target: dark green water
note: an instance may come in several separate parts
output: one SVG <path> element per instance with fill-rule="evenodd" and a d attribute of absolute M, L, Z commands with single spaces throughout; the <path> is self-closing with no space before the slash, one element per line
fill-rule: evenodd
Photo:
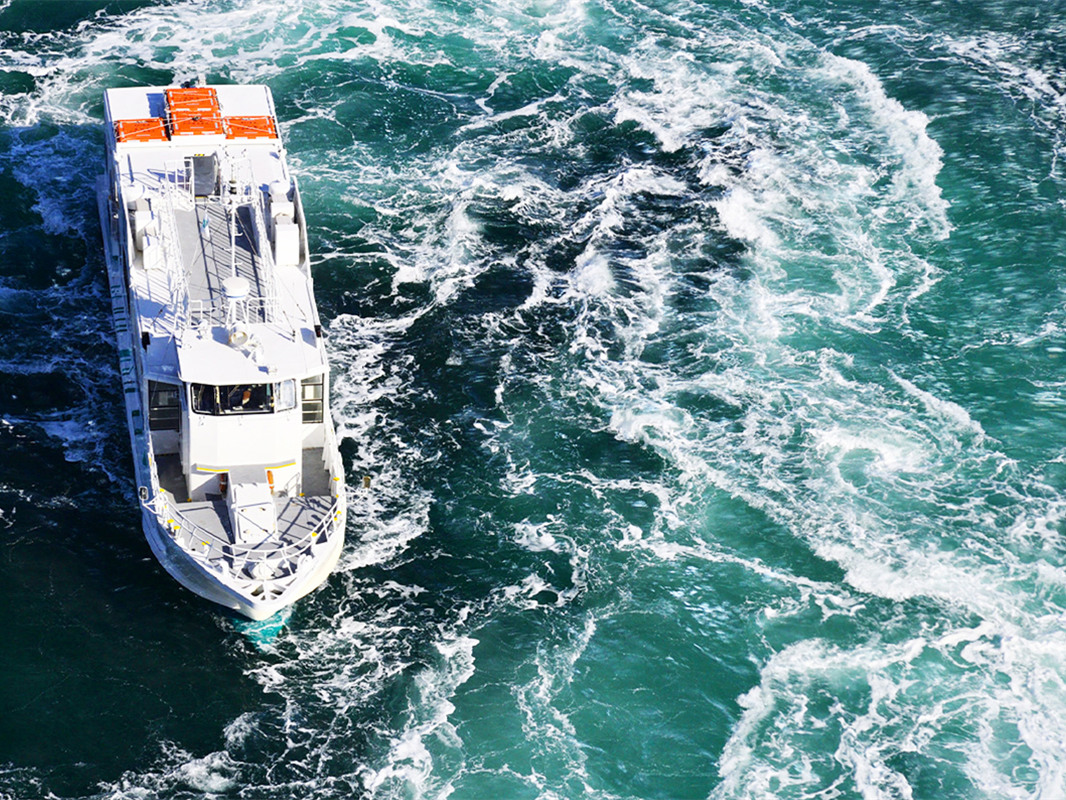
<path fill-rule="evenodd" d="M 971 2 L 402 2 L 224 0 L 0 3 L 0 798 L 770 798 L 1066 798 L 1066 307 L 1066 5 Z M 346 550 L 337 573 L 268 640 L 178 587 L 153 560 L 138 525 L 92 185 L 103 161 L 102 89 L 177 82 L 201 76 L 209 82 L 260 82 L 271 86 L 310 218 L 317 297 L 328 326 L 338 419 L 350 484 L 373 483 L 353 493 Z"/>

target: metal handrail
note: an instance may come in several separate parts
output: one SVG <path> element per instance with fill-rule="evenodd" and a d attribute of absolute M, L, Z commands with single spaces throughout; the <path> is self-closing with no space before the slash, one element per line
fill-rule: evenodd
<path fill-rule="evenodd" d="M 169 172 L 159 174 L 149 171 L 145 173 L 130 173 L 130 179 L 151 190 L 154 182 L 154 193 L 148 198 L 151 204 L 158 200 L 161 208 L 153 208 L 153 216 L 162 229 L 157 233 L 162 244 L 164 267 L 167 279 L 167 290 L 170 295 L 175 330 L 179 335 L 187 324 L 189 295 L 187 278 L 180 253 L 177 249 L 178 234 L 175 225 L 175 208 L 180 198 L 180 191 L 170 179 Z"/>
<path fill-rule="evenodd" d="M 168 287 L 173 308 L 175 332 L 179 339 L 183 331 L 188 327 L 189 311 L 189 299 L 188 279 L 183 262 L 177 248 L 178 235 L 175 222 L 175 195 L 177 190 L 160 181 L 163 210 L 161 214 L 165 230 L 161 232 L 167 273 Z"/>
<path fill-rule="evenodd" d="M 162 228 L 159 234 L 162 244 L 176 338 L 181 339 L 183 334 L 204 318 L 217 324 L 225 324 L 226 304 L 219 302 L 191 301 L 185 266 L 177 249 L 178 235 L 175 220 L 177 207 L 190 206 L 190 186 L 184 178 L 184 170 L 168 165 L 163 174 L 149 173 L 136 176 L 144 186 L 151 186 L 153 181 L 161 207 L 156 215 Z M 250 161 L 235 161 L 231 163 L 232 173 L 238 180 L 237 197 L 251 209 L 253 231 L 249 232 L 255 243 L 256 255 L 264 264 L 260 274 L 264 294 L 250 302 L 256 303 L 261 310 L 265 322 L 271 323 L 277 321 L 279 305 L 274 264 L 265 219 L 262 193 L 251 181 Z"/>
<path fill-rule="evenodd" d="M 193 533 L 221 551 L 224 546 L 230 549 L 230 559 L 236 559 L 243 555 L 246 563 L 249 556 L 256 556 L 252 561 L 264 561 L 269 558 L 285 558 L 303 553 L 318 541 L 319 534 L 327 530 L 337 517 L 341 498 L 337 495 L 318 523 L 302 539 L 272 548 L 264 548 L 260 545 L 246 545 L 228 541 L 204 527 L 193 522 L 166 499 L 166 493 L 161 489 L 156 497 L 142 501 L 142 505 L 154 514 L 169 532 L 176 543 L 178 532 L 182 530 Z M 209 562 L 220 560 L 216 559 L 203 559 Z M 192 551 L 194 556 L 202 555 Z"/>
<path fill-rule="evenodd" d="M 339 514 L 340 496 L 336 496 L 321 520 L 302 538 L 294 542 L 263 550 L 262 545 L 245 545 L 223 539 L 211 531 L 191 521 L 167 499 L 164 490 L 160 489 L 155 498 L 143 500 L 142 505 L 154 514 L 170 533 L 175 542 L 181 546 L 177 538 L 178 533 L 183 530 L 208 541 L 208 546 L 217 548 L 221 554 L 224 547 L 230 549 L 229 559 L 235 561 L 243 555 L 242 564 L 250 561 L 264 561 L 270 558 L 287 558 L 310 550 L 320 534 L 326 531 Z M 200 558 L 207 563 L 217 562 L 227 557 L 221 555 L 216 558 Z M 204 554 L 184 548 L 196 557 Z"/>
<path fill-rule="evenodd" d="M 327 415 L 324 421 L 325 444 L 324 451 L 330 455 L 328 466 L 331 484 L 334 488 L 334 497 L 338 497 L 345 487 L 343 461 L 337 445 L 336 434 L 331 418 Z"/>
<path fill-rule="evenodd" d="M 184 157 L 179 160 L 171 160 L 164 163 L 164 179 L 174 190 L 176 205 L 184 209 L 190 209 L 194 207 L 193 187 L 191 179 L 192 167 L 192 158 Z"/>
<path fill-rule="evenodd" d="M 222 300 L 213 302 L 206 300 L 190 300 L 189 305 L 189 327 L 194 328 L 203 321 L 217 325 L 226 325 L 228 321 L 227 315 L 228 305 Z M 264 319 L 270 321 L 269 310 L 275 304 L 271 298 L 259 297 L 261 298 L 249 298 L 243 301 L 250 312 L 262 308 Z"/>

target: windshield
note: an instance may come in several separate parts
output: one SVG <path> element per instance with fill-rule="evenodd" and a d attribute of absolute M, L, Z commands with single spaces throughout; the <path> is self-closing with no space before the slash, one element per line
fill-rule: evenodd
<path fill-rule="evenodd" d="M 203 384 L 192 384 L 192 406 L 195 413 L 218 415 L 258 413 L 271 413 L 274 409 L 274 384 L 244 384 L 215 386 Z"/>
<path fill-rule="evenodd" d="M 291 410 L 296 407 L 296 389 L 294 380 L 286 380 L 278 383 L 258 384 L 211 385 L 195 383 L 191 384 L 191 406 L 193 411 L 200 414 L 217 415 L 268 413 Z"/>

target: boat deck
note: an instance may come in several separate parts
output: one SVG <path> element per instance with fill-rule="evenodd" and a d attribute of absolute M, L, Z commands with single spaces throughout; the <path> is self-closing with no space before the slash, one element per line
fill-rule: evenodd
<path fill-rule="evenodd" d="M 293 543 L 303 538 L 318 525 L 333 503 L 329 473 L 324 463 L 324 452 L 322 448 L 307 448 L 302 451 L 302 491 L 298 496 L 276 495 L 274 501 L 278 524 L 278 535 L 269 540 L 270 547 L 275 548 Z M 222 494 L 210 494 L 204 501 L 189 501 L 186 481 L 183 474 L 179 455 L 175 453 L 155 456 L 160 486 L 167 496 L 167 501 L 192 523 L 231 544 L 236 544 L 230 521 L 228 507 Z"/>
<path fill-rule="evenodd" d="M 330 496 L 278 497 L 275 501 L 278 523 L 277 533 L 269 536 L 259 543 L 235 541 L 229 518 L 228 506 L 221 495 L 214 495 L 207 500 L 190 502 L 175 502 L 174 506 L 191 523 L 224 539 L 226 544 L 239 545 L 252 556 L 258 548 L 265 552 L 271 552 L 281 547 L 301 541 L 319 524 L 331 508 L 333 501 Z"/>
<path fill-rule="evenodd" d="M 244 278 L 249 282 L 251 299 L 264 300 L 269 294 L 269 284 L 266 277 L 264 260 L 251 233 L 254 229 L 251 212 L 247 205 L 236 208 L 233 243 L 231 248 L 230 214 L 220 199 L 198 199 L 192 209 L 175 209 L 175 224 L 180 245 L 183 265 L 186 272 L 190 303 L 208 308 L 222 301 L 222 281 L 234 275 Z M 252 303 L 248 322 L 265 321 L 262 305 Z"/>
<path fill-rule="evenodd" d="M 177 453 L 162 455 L 155 455 L 155 461 L 160 487 L 172 497 L 176 503 L 188 498 L 188 487 L 182 469 L 180 457 Z"/>

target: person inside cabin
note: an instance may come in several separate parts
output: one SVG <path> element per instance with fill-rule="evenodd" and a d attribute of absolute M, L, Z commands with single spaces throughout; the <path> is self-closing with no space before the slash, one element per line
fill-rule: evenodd
<path fill-rule="evenodd" d="M 247 385 L 238 385 L 233 387 L 229 394 L 229 407 L 231 411 L 238 412 L 254 410 L 256 405 L 253 401 L 252 387 Z"/>
<path fill-rule="evenodd" d="M 238 385 L 228 385 L 220 388 L 223 399 L 223 413 L 233 414 L 261 412 L 268 411 L 272 408 L 271 398 L 268 385 L 260 384 L 242 384 Z"/>
<path fill-rule="evenodd" d="M 263 411 L 265 407 L 264 385 L 237 385 L 231 395 L 231 409 L 240 412 L 248 412 Z"/>

